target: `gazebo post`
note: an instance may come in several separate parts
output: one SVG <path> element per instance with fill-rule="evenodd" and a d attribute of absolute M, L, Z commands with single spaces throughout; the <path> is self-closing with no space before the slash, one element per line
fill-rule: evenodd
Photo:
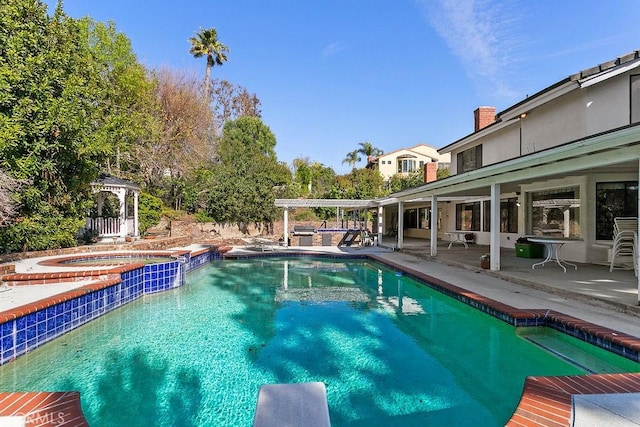
<path fill-rule="evenodd" d="M 119 222 L 118 237 L 125 238 L 127 234 L 126 219 L 126 210 L 125 212 L 126 204 L 126 188 L 120 188 L 117 193 L 120 205 L 119 206 Z"/>

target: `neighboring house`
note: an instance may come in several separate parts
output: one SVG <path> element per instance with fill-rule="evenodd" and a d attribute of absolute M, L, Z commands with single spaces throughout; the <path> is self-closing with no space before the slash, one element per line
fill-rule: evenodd
<path fill-rule="evenodd" d="M 446 231 L 468 231 L 474 233 L 476 242 L 491 245 L 491 269 L 500 269 L 500 246 L 512 248 L 517 237 L 525 235 L 567 237 L 579 239 L 562 247 L 562 256 L 572 261 L 591 263 L 607 263 L 612 239 L 614 217 L 638 216 L 638 184 L 640 157 L 640 50 L 570 76 L 498 113 L 491 106 L 476 109 L 474 132 L 438 150 L 440 155 L 451 155 L 451 177 L 395 193 L 376 202 L 384 207 L 383 229 L 405 231 L 397 236 L 397 247 L 402 247 L 403 236 L 430 237 L 431 254 L 436 256 L 438 238 L 447 238 Z"/>
<path fill-rule="evenodd" d="M 400 174 L 407 175 L 418 170 L 424 170 L 425 165 L 431 164 L 434 171 L 438 168 L 449 168 L 451 155 L 448 153 L 440 154 L 436 148 L 423 144 L 419 144 L 412 147 L 399 149 L 376 157 L 369 157 L 366 168 L 378 170 L 387 182 L 394 174 Z"/>

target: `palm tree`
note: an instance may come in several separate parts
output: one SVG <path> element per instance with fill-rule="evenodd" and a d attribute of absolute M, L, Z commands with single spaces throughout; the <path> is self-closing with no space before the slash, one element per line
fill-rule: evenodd
<path fill-rule="evenodd" d="M 353 150 L 355 151 L 349 152 L 346 156 L 344 160 L 343 158 L 342 164 L 347 163 L 353 168 L 351 169 L 355 168 L 355 164 L 361 160 L 358 150 Z"/>
<path fill-rule="evenodd" d="M 210 78 L 211 68 L 215 65 L 221 65 L 228 60 L 227 56 L 228 48 L 217 39 L 217 32 L 215 28 L 202 29 L 197 33 L 195 37 L 190 37 L 189 40 L 191 47 L 189 51 L 196 59 L 206 55 L 207 61 L 205 77 L 205 95 L 209 100 L 210 92 Z"/>
<path fill-rule="evenodd" d="M 369 161 L 372 157 L 376 157 L 383 154 L 382 150 L 373 146 L 370 142 L 365 141 L 360 143 L 359 142 L 360 148 L 356 150 L 356 152 L 364 155 L 367 156 L 367 161 Z"/>

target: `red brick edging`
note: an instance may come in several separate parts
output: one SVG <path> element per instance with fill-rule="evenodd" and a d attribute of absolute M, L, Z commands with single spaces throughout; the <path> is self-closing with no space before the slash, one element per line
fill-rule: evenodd
<path fill-rule="evenodd" d="M 29 427 L 52 427 L 56 426 L 73 427 L 89 427 L 85 418 L 80 403 L 80 396 L 78 392 L 0 392 L 0 425 L 2 425 L 2 417 L 15 416 L 21 416 L 25 418 L 25 425 Z"/>

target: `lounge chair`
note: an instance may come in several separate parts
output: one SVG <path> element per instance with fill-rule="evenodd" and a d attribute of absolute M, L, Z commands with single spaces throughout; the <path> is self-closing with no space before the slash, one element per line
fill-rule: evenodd
<path fill-rule="evenodd" d="M 274 251 L 274 243 L 270 240 L 262 238 L 241 238 L 242 241 L 246 243 L 246 247 L 249 249 L 253 249 L 263 251 L 261 252 L 268 251 Z"/>

